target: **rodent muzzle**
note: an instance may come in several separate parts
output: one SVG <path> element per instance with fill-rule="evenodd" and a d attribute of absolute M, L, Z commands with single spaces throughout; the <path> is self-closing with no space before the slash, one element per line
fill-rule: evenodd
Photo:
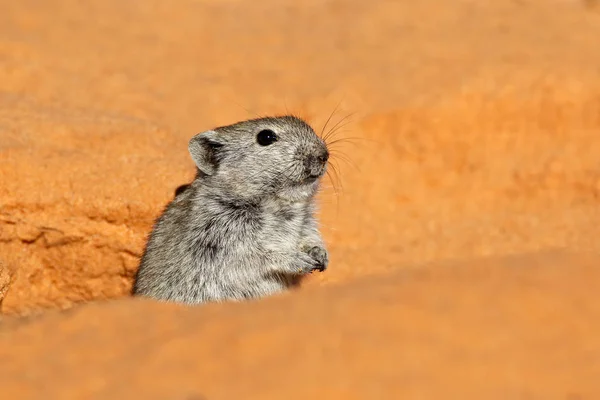
<path fill-rule="evenodd" d="M 325 151 L 317 155 L 308 155 L 305 160 L 305 172 L 309 179 L 315 179 L 321 177 L 325 172 L 326 167 L 329 156 L 329 152 Z"/>

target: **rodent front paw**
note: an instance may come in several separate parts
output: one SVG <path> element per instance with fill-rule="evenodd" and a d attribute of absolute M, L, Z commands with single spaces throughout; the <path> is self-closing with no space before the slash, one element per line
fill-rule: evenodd
<path fill-rule="evenodd" d="M 319 249 L 318 247 L 314 247 L 307 251 L 302 251 L 297 253 L 296 258 L 296 263 L 297 273 L 302 274 L 308 274 L 316 270 L 321 271 L 325 269 L 326 265 L 323 261 L 323 252 L 313 249 Z M 326 252 L 325 255 L 326 258 Z"/>
<path fill-rule="evenodd" d="M 316 261 L 316 265 L 315 269 L 322 272 L 327 268 L 328 264 L 328 254 L 326 250 L 322 247 L 318 246 L 314 246 L 308 250 L 308 254 L 312 259 Z"/>

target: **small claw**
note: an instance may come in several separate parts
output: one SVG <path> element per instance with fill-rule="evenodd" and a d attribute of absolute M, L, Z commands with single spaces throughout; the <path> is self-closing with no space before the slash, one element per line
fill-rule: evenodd
<path fill-rule="evenodd" d="M 326 250 L 319 246 L 315 246 L 310 249 L 308 253 L 317 263 L 313 270 L 317 270 L 322 273 L 327 267 L 328 260 L 328 256 Z"/>

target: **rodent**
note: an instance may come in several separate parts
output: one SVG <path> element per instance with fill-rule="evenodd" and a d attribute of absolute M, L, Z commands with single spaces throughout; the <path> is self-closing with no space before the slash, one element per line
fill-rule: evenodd
<path fill-rule="evenodd" d="M 326 172 L 329 155 L 327 144 L 305 120 L 295 116 L 285 115 L 276 117 L 262 117 L 215 128 L 198 134 L 189 140 L 188 150 L 196 166 L 196 176 L 192 182 L 177 188 L 175 196 L 156 220 L 147 241 L 134 282 L 132 295 L 188 304 L 255 299 L 281 292 L 298 285 L 302 277 L 314 271 L 325 271 L 329 257 L 315 217 L 316 205 L 315 198 L 322 178 Z"/>

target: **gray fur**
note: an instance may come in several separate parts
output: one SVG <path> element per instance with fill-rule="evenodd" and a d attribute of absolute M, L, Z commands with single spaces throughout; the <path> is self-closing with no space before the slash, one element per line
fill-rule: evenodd
<path fill-rule="evenodd" d="M 297 284 L 302 276 L 316 270 L 324 270 L 328 263 L 328 256 L 314 216 L 316 192 L 327 165 L 328 151 L 325 143 L 306 122 L 292 115 L 249 120 L 201 133 L 193 137 L 189 143 L 189 152 L 197 167 L 197 176 L 190 185 L 178 187 L 177 194 L 156 221 L 147 243 L 134 284 L 133 294 L 168 301 L 192 304 L 214 301 L 234 301 L 263 297 L 283 291 Z M 262 146 L 257 143 L 257 133 L 268 128 L 277 134 L 279 140 L 268 146 Z"/>

